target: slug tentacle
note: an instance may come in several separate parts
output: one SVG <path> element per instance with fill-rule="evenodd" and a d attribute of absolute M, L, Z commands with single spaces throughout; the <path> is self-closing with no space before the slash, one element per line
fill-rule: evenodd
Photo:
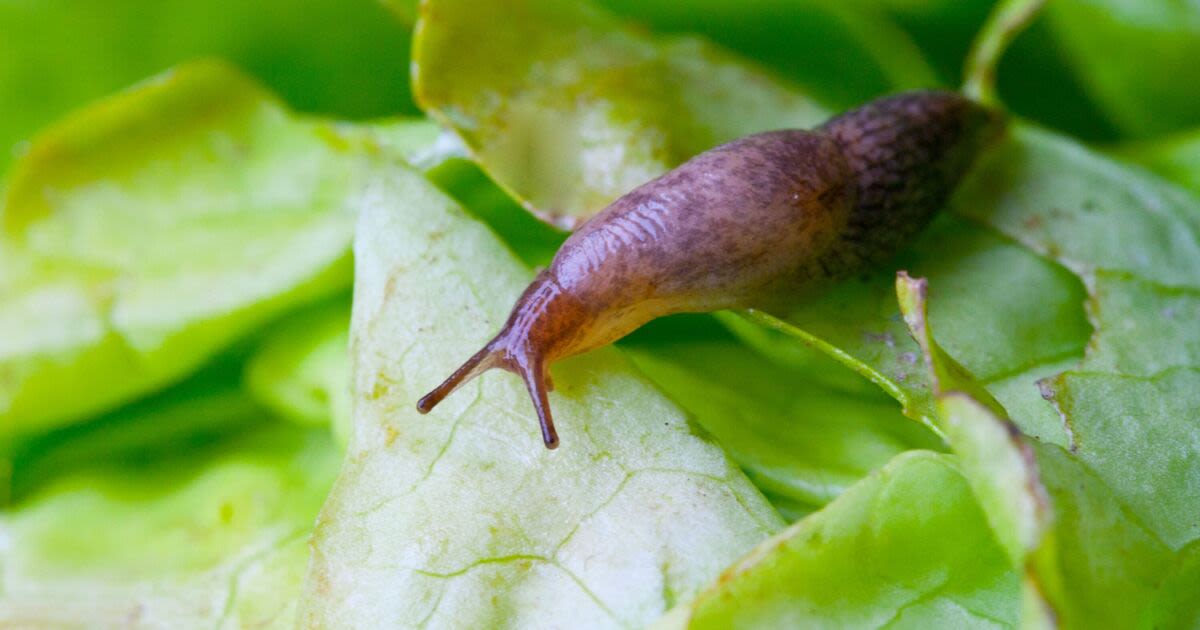
<path fill-rule="evenodd" d="M 457 389 L 479 375 L 493 368 L 501 368 L 519 375 L 525 383 L 536 410 L 546 448 L 556 448 L 559 442 L 549 405 L 548 394 L 553 388 L 546 369 L 544 359 L 523 344 L 513 347 L 506 343 L 509 333 L 508 328 L 465 362 L 442 383 L 419 400 L 417 406 L 419 413 L 426 414 Z"/>
<path fill-rule="evenodd" d="M 545 445 L 553 449 L 558 443 L 547 394 L 553 389 L 547 368 L 555 361 L 611 343 L 651 320 L 671 313 L 782 305 L 804 299 L 826 285 L 891 257 L 932 219 L 970 167 L 977 154 L 1000 133 L 1002 118 L 996 113 L 952 92 L 924 91 L 888 97 L 838 116 L 813 131 L 783 130 L 752 135 L 712 149 L 624 195 L 578 229 L 519 298 L 501 332 L 417 404 L 425 414 L 458 387 L 488 369 L 499 367 L 520 375 L 534 404 Z"/>
<path fill-rule="evenodd" d="M 488 344 L 465 362 L 439 385 L 419 400 L 416 407 L 420 413 L 426 414 L 457 389 L 477 376 L 496 366 L 497 356 L 491 344 Z"/>
<path fill-rule="evenodd" d="M 554 424 L 548 398 L 548 391 L 547 372 L 544 362 L 540 358 L 525 362 L 519 363 L 518 372 L 523 379 L 534 405 L 539 422 L 544 443 L 547 448 L 552 449 L 558 448 L 559 440 Z"/>
<path fill-rule="evenodd" d="M 597 328 L 588 324 L 595 318 L 568 292 L 564 291 L 554 276 L 543 270 L 522 294 L 502 330 L 436 388 L 420 399 L 416 407 L 421 414 L 427 413 L 459 387 L 489 369 L 499 368 L 515 373 L 523 379 L 538 416 L 544 443 L 553 450 L 559 444 L 547 395 L 554 388 L 547 369 L 548 362 L 574 353 L 581 342 L 581 333 Z"/>

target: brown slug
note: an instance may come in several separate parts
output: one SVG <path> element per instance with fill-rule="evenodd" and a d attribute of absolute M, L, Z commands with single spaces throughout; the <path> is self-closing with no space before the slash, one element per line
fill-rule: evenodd
<path fill-rule="evenodd" d="M 823 285 L 892 256 L 934 217 L 981 149 L 1001 129 L 1001 116 L 958 94 L 941 91 L 917 91 L 878 100 L 833 118 L 815 130 L 782 130 L 751 135 L 711 149 L 614 201 L 566 240 L 548 268 L 539 273 L 517 301 L 506 324 L 493 339 L 416 405 L 425 414 L 457 388 L 485 370 L 500 367 L 521 375 L 535 406 L 546 447 L 559 444 L 548 401 L 550 363 L 611 343 L 653 319 L 672 313 L 751 307 L 768 308 L 802 297 Z"/>

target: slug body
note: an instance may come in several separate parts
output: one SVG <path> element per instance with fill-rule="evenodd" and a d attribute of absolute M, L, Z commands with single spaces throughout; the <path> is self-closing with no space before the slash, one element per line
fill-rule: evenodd
<path fill-rule="evenodd" d="M 999 116 L 955 93 L 925 90 L 882 99 L 836 117 L 813 131 L 785 130 L 752 135 L 709 150 L 616 200 L 567 239 L 549 266 L 525 289 L 500 333 L 417 404 L 425 414 L 460 385 L 494 366 L 515 372 L 524 379 L 537 412 L 546 446 L 553 449 L 558 443 L 548 401 L 550 362 L 611 343 L 651 320 L 667 314 L 744 307 L 766 308 L 799 299 L 826 284 L 892 256 L 930 221 L 949 196 L 980 150 L 999 130 Z"/>

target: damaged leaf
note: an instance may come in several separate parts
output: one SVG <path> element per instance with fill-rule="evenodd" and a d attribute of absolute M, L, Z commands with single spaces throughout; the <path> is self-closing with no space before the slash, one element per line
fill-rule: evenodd
<path fill-rule="evenodd" d="M 1200 306 L 1193 270 L 1197 268 L 1200 201 L 1157 179 L 1089 153 L 1056 137 L 1025 130 L 1018 141 L 993 155 L 959 197 L 980 200 L 966 208 L 971 216 L 1076 272 L 1088 289 L 1087 311 L 1093 330 L 1085 356 L 1075 367 L 1041 380 L 1038 387 L 1060 417 L 1066 443 L 1031 442 L 1037 466 L 1027 457 L 1013 457 L 1001 468 L 995 440 L 986 449 L 962 450 L 950 439 L 968 471 L 973 460 L 980 467 L 975 486 L 1000 537 L 1025 540 L 1029 574 L 1049 600 L 1053 616 L 1066 627 L 1133 626 L 1150 619 L 1168 619 L 1161 606 L 1171 605 L 1171 615 L 1194 618 L 1196 607 L 1181 605 L 1200 594 L 1196 583 L 1163 575 L 1186 575 L 1200 528 L 1195 521 L 1200 483 L 1200 431 L 1192 420 L 1200 404 L 1194 393 L 1200 390 L 1200 339 L 1193 323 Z M 1001 430 L 1008 421 L 998 409 L 984 404 L 942 406 L 943 421 Z M 1041 485 L 1055 516 L 1052 529 L 1042 541 L 1022 535 L 1020 503 L 1040 503 Z M 1040 483 L 1002 484 L 1005 469 L 1018 481 L 1040 468 Z M 1012 419 L 1023 425 L 1022 415 L 1014 409 Z"/>

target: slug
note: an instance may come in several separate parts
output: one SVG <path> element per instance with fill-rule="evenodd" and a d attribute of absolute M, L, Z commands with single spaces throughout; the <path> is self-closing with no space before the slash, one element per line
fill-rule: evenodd
<path fill-rule="evenodd" d="M 768 310 L 812 294 L 824 285 L 891 257 L 933 218 L 981 150 L 1002 128 L 1002 116 L 954 92 L 916 91 L 881 99 L 835 117 L 814 130 L 782 130 L 751 135 L 711 149 L 619 198 L 575 231 L 519 298 L 501 332 L 419 402 L 416 409 L 425 414 L 461 385 L 490 368 L 502 368 L 521 375 L 532 398 L 546 448 L 559 445 L 547 396 L 552 387 L 547 368 L 552 362 L 614 342 L 650 320 L 672 313 L 754 307 Z"/>

